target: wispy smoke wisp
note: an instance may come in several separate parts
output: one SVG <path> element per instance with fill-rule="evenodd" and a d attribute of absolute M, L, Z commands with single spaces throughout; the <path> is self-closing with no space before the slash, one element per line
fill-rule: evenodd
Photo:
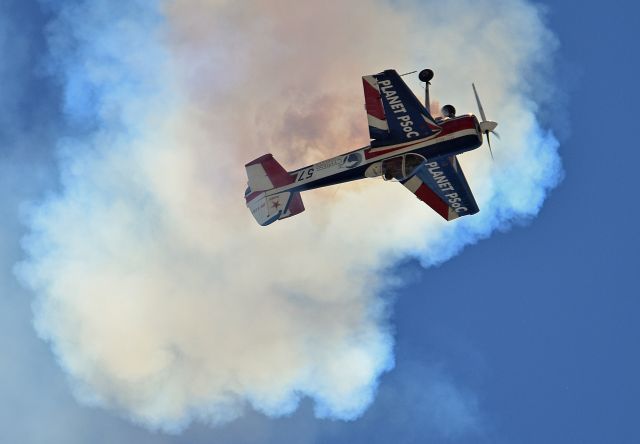
<path fill-rule="evenodd" d="M 271 1 L 177 0 L 169 3 L 85 1 L 62 8 L 51 28 L 52 67 L 66 84 L 66 109 L 71 118 L 90 123 L 96 129 L 87 137 L 61 143 L 63 192 L 38 206 L 31 217 L 31 234 L 25 242 L 30 259 L 20 267 L 20 275 L 38 294 L 35 310 L 37 331 L 51 343 L 62 365 L 74 379 L 77 396 L 86 402 L 118 408 L 151 427 L 176 430 L 195 418 L 219 424 L 239 416 L 247 405 L 273 416 L 291 413 L 303 395 L 314 399 L 318 416 L 348 419 L 358 417 L 372 401 L 379 375 L 393 366 L 392 343 L 383 293 L 392 280 L 384 271 L 400 258 L 419 257 L 425 265 L 441 262 L 496 229 L 535 216 L 561 173 L 556 140 L 536 124 L 536 105 L 528 97 L 527 73 L 548 61 L 546 52 L 554 44 L 536 9 L 524 1 L 436 2 L 393 4 L 378 0 L 354 3 L 331 0 L 311 5 L 288 0 Z M 424 66 L 436 68 L 433 95 L 465 112 L 475 111 L 470 83 L 478 84 L 490 117 L 500 122 L 501 139 L 494 164 L 483 149 L 461 157 L 481 209 L 478 215 L 447 225 L 398 185 L 371 180 L 304 195 L 307 213 L 266 228 L 258 227 L 244 206 L 244 162 L 270 151 L 288 168 L 368 143 L 360 77 L 390 67 L 407 70 Z"/>

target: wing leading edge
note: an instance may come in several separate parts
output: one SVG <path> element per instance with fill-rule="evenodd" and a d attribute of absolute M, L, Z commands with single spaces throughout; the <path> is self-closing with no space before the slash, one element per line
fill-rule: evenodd
<path fill-rule="evenodd" d="M 447 221 L 455 219 L 461 216 L 471 215 L 477 213 L 479 209 L 461 168 L 455 155 L 426 162 L 416 169 L 411 177 L 406 180 L 402 181 L 403 185 L 429 206 Z"/>

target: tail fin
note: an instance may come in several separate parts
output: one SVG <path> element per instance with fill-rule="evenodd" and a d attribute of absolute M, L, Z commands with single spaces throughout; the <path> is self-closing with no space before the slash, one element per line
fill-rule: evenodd
<path fill-rule="evenodd" d="M 245 165 L 249 182 L 249 186 L 245 193 L 246 204 L 259 224 L 264 226 L 279 220 L 299 214 L 305 210 L 301 197 L 299 192 L 292 192 L 286 191 L 278 192 L 277 188 L 288 185 L 294 182 L 295 178 L 291 175 L 275 160 L 271 154 L 267 154 Z"/>
<path fill-rule="evenodd" d="M 245 165 L 248 178 L 249 186 L 253 192 L 260 191 L 264 191 L 284 186 L 293 183 L 295 178 L 288 173 L 274 158 L 272 154 L 266 154 Z"/>
<path fill-rule="evenodd" d="M 404 82 L 395 70 L 387 70 L 379 74 L 362 77 L 370 133 L 371 145 L 375 147 L 395 144 L 426 137 L 439 132 L 441 128 Z"/>

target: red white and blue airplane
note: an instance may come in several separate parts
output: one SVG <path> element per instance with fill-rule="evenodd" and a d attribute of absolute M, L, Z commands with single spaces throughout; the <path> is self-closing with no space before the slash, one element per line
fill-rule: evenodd
<path fill-rule="evenodd" d="M 305 210 L 300 192 L 359 179 L 382 176 L 386 180 L 398 181 L 447 221 L 477 213 L 479 209 L 456 156 L 482 146 L 484 132 L 490 148 L 489 133 L 494 131 L 498 123 L 487 120 L 474 85 L 472 85 L 482 120 L 481 122 L 472 114 L 456 116 L 454 106 L 444 105 L 441 118 L 433 118 L 429 109 L 429 83 L 434 73 L 427 68 L 418 75 L 425 84 L 425 106 L 420 102 L 394 69 L 362 77 L 371 141 L 370 145 L 293 171 L 286 171 L 270 154 L 266 154 L 245 165 L 248 178 L 248 187 L 245 193 L 246 204 L 258 223 L 263 226 L 301 213 Z"/>

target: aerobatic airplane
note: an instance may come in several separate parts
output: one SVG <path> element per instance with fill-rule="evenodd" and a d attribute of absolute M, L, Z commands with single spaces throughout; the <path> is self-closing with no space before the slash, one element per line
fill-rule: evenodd
<path fill-rule="evenodd" d="M 426 68 L 418 76 L 425 84 L 425 106 L 420 102 L 394 69 L 362 77 L 371 145 L 296 170 L 288 172 L 268 153 L 246 164 L 248 187 L 245 193 L 246 204 L 258 223 L 263 226 L 301 213 L 305 210 L 300 192 L 359 179 L 382 176 L 386 180 L 398 181 L 434 210 L 447 221 L 477 213 L 479 209 L 456 156 L 481 146 L 485 133 L 490 150 L 489 132 L 495 133 L 497 122 L 487 121 L 474 85 L 473 89 L 482 120 L 481 122 L 472 114 L 456 116 L 454 106 L 448 105 L 443 106 L 441 119 L 432 117 L 429 108 L 429 83 L 434 73 Z"/>

